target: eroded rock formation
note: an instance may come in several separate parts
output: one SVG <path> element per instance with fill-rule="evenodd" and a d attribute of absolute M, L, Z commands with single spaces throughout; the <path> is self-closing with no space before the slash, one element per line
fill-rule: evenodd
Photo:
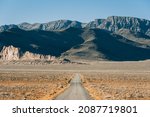
<path fill-rule="evenodd" d="M 19 60 L 20 56 L 19 52 L 19 48 L 18 48 L 11 46 L 7 46 L 9 47 L 4 46 L 0 53 L 0 59 L 3 60 L 9 60 L 7 61 L 15 60 Z"/>
<path fill-rule="evenodd" d="M 21 52 L 19 48 L 15 47 L 14 48 L 11 44 L 11 46 L 4 46 L 0 53 L 0 60 L 7 61 L 12 61 L 16 60 L 14 61 L 21 60 L 28 60 L 26 61 L 31 60 L 42 60 L 53 61 L 57 59 L 53 56 L 47 55 L 35 54 L 28 51 L 23 54 L 21 54 Z"/>

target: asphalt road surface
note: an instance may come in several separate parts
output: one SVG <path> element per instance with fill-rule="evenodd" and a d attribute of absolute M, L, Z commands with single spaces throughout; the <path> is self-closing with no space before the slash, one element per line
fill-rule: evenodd
<path fill-rule="evenodd" d="M 90 100 L 90 97 L 88 93 L 84 88 L 82 85 L 80 77 L 79 73 L 78 75 L 77 73 L 70 83 L 70 87 L 67 89 L 61 94 L 57 97 L 56 96 L 55 100 Z"/>

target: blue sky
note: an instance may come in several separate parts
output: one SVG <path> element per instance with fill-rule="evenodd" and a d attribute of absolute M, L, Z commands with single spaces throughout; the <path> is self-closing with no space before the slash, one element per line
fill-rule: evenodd
<path fill-rule="evenodd" d="M 150 0 L 0 0 L 0 25 L 9 24 L 18 24 L 24 22 L 35 23 L 37 22 L 42 23 L 60 19 L 64 19 L 77 20 L 83 22 L 87 22 L 100 18 L 106 18 L 109 16 L 114 16 L 112 15 L 119 16 L 130 16 L 148 19 L 150 20 Z"/>

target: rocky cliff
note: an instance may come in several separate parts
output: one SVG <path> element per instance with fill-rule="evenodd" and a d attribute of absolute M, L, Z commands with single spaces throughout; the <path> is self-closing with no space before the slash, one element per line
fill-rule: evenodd
<path fill-rule="evenodd" d="M 107 19 L 98 19 L 89 23 L 88 23 L 86 27 L 91 28 L 96 28 L 108 30 L 114 32 L 116 32 L 120 30 L 121 29 L 127 29 L 134 32 L 140 32 L 145 34 L 149 36 L 150 36 L 150 21 L 148 20 L 138 18 L 130 17 L 124 17 L 114 16 L 110 16 L 112 17 L 108 17 Z"/>

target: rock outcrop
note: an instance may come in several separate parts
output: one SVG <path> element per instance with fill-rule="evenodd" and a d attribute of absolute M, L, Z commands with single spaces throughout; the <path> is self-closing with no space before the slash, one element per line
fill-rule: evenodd
<path fill-rule="evenodd" d="M 19 48 L 18 48 L 11 46 L 7 46 L 9 47 L 4 46 L 0 53 L 0 59 L 5 61 L 6 59 L 6 61 L 19 60 L 20 57 Z"/>
<path fill-rule="evenodd" d="M 20 54 L 23 52 L 20 52 L 20 49 L 12 46 L 7 46 L 9 47 L 4 46 L 0 53 L 0 60 L 7 61 L 14 61 L 23 60 L 28 61 L 39 60 L 43 61 L 41 60 L 46 61 L 54 61 L 57 59 L 53 56 L 47 55 L 35 54 L 28 51 L 23 54 Z"/>
<path fill-rule="evenodd" d="M 39 54 L 34 54 L 28 51 L 27 52 L 26 51 L 24 55 L 23 53 L 23 56 L 19 59 L 22 60 L 42 60 L 53 61 L 57 59 L 53 56 L 47 55 L 44 55 L 46 56 Z"/>

